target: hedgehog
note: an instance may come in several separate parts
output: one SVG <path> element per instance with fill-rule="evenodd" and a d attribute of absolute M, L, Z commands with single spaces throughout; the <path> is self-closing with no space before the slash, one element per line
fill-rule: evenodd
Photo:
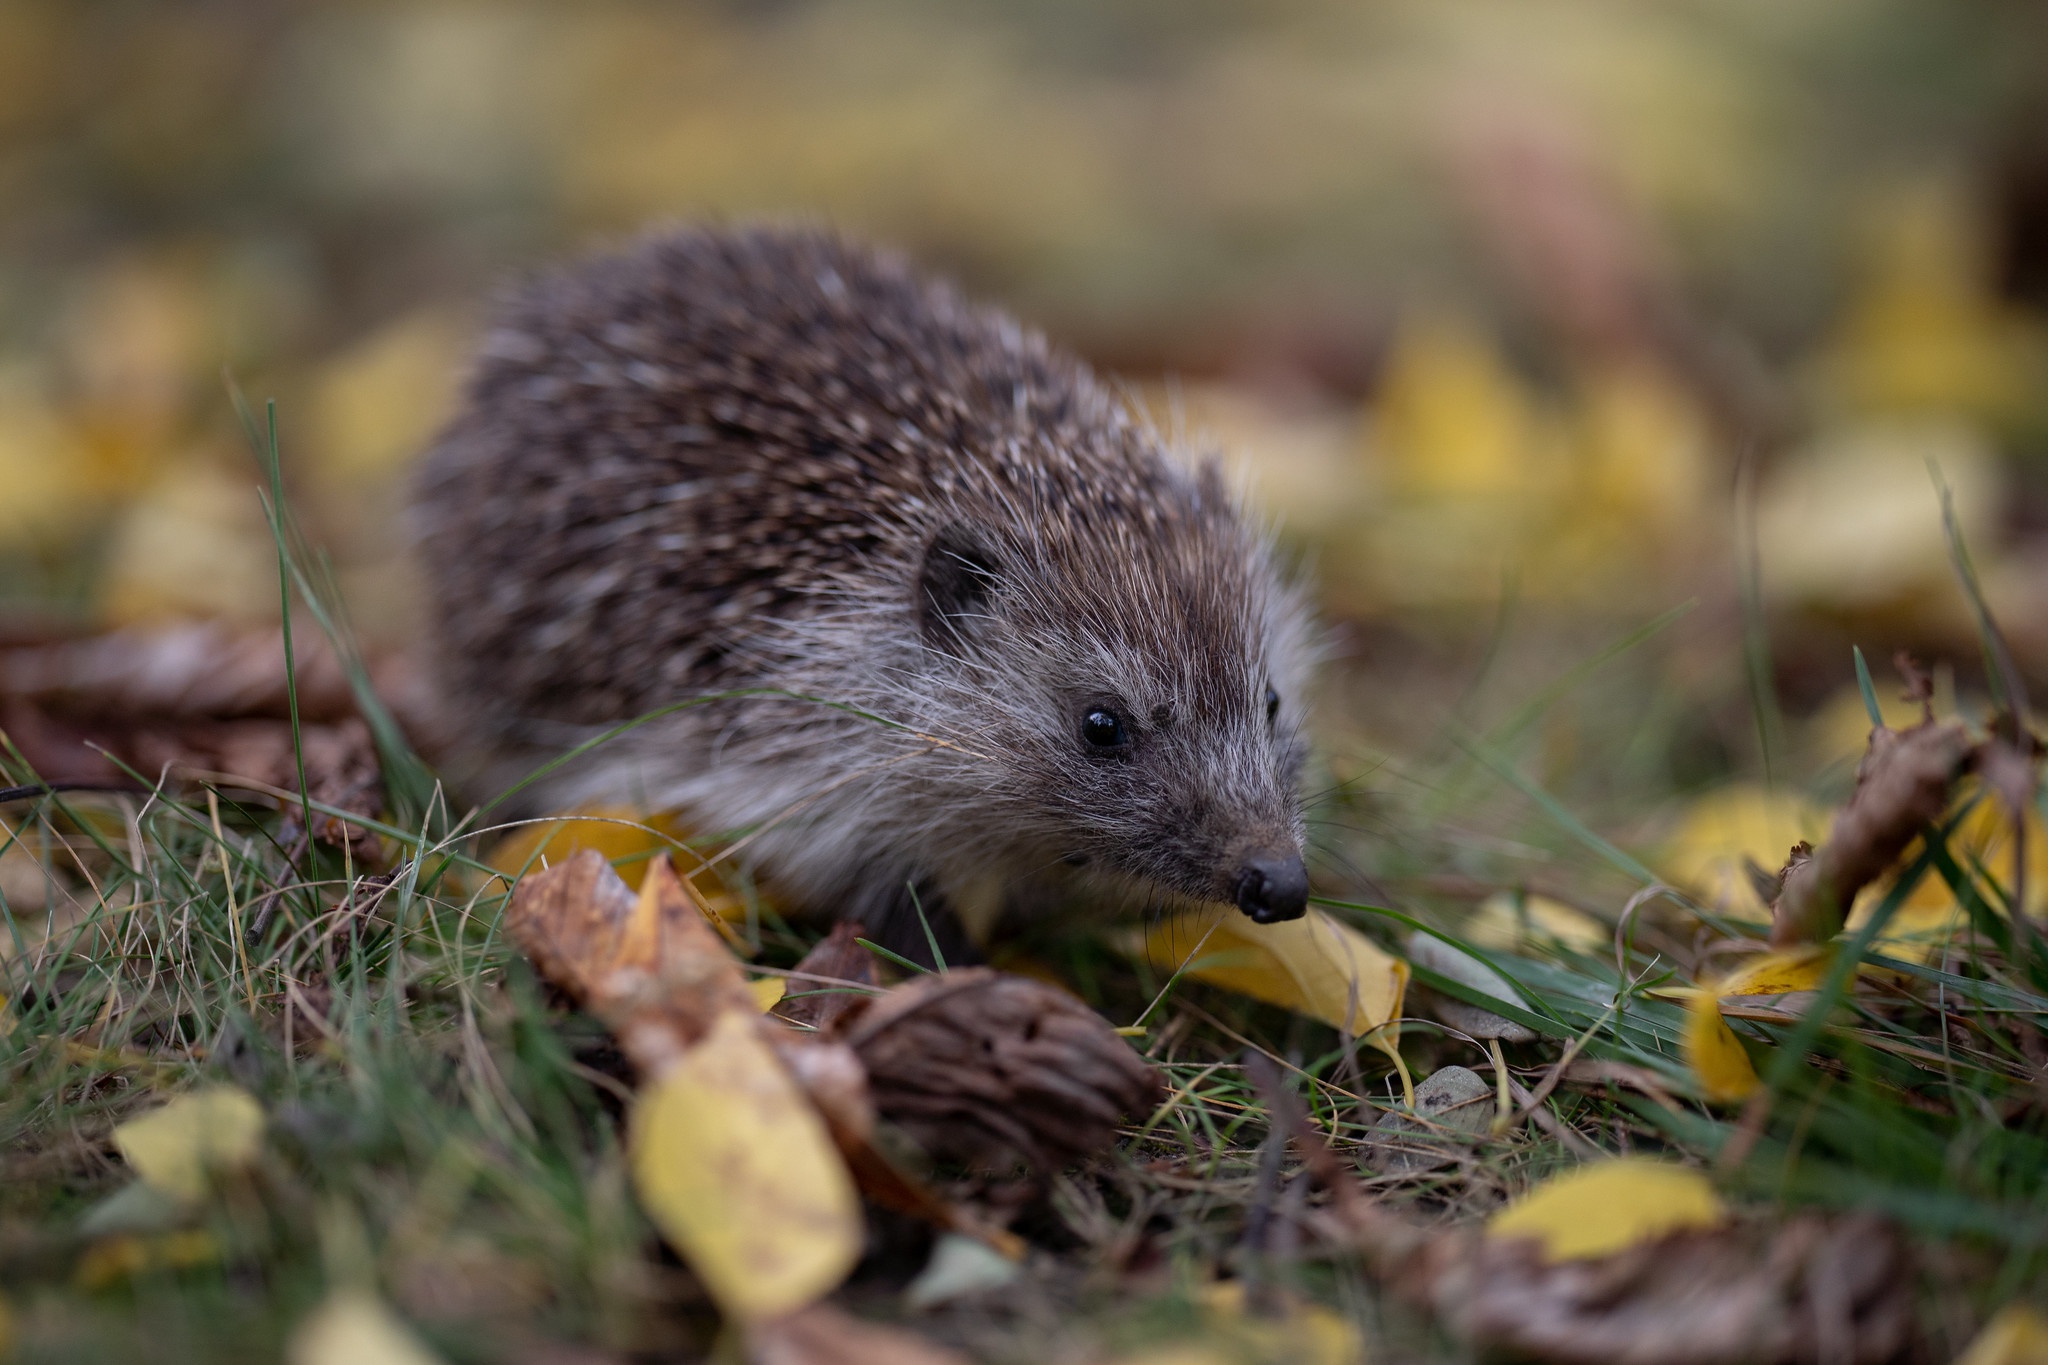
<path fill-rule="evenodd" d="M 490 788 L 572 753 L 518 793 L 529 814 L 621 802 L 677 813 L 692 829 L 730 831 L 780 903 L 922 949 L 934 921 L 968 954 L 1005 920 L 1073 909 L 1127 917 L 1222 903 L 1268 923 L 1305 913 L 1302 714 L 1314 643 L 1300 588 L 1281 570 L 1270 534 L 1234 499 L 1215 457 L 1191 458 L 1079 360 L 894 256 L 807 226 L 669 230 L 541 278 L 510 297 L 485 332 L 460 411 L 425 458 L 413 509 L 434 604 L 438 679 L 462 734 L 460 772 Z"/>

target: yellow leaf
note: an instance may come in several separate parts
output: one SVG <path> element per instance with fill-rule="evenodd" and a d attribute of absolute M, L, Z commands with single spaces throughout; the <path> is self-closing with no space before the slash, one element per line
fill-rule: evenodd
<path fill-rule="evenodd" d="M 1909 960 L 1928 961 L 1938 956 L 1956 931 L 1968 924 L 1968 917 L 1945 880 L 1932 870 L 1921 879 L 1894 914 L 1877 944 L 1882 952 Z M 2001 801 L 1982 790 L 1974 776 L 1958 784 L 1955 800 L 1958 804 L 1978 798 L 1947 840 L 1951 853 L 1965 869 L 1980 865 L 2008 892 L 2015 880 L 2015 843 L 2010 815 Z M 2025 827 L 2026 898 L 2030 914 L 2040 917 L 2048 907 L 2048 880 L 2033 874 L 2048 865 L 2048 833 L 2037 810 L 2028 810 Z M 1862 927 L 1889 893 L 1893 880 L 1888 877 L 1865 889 L 1858 897 L 1846 926 L 1852 930 Z M 1909 866 L 1921 853 L 1921 843 L 1916 840 L 1900 855 L 1899 867 Z M 1995 910 L 2003 912 L 1996 898 L 1990 899 Z"/>
<path fill-rule="evenodd" d="M 770 1010 L 784 998 L 788 986 L 784 979 L 776 977 L 761 977 L 748 981 L 748 988 L 763 1012 Z"/>
<path fill-rule="evenodd" d="M 186 616 L 248 622 L 268 620 L 278 610 L 276 547 L 252 488 L 252 474 L 238 466 L 232 473 L 218 460 L 193 456 L 164 464 L 117 520 L 110 533 L 101 588 L 104 618 L 112 625 L 160 622 Z"/>
<path fill-rule="evenodd" d="M 1682 1041 L 1683 1054 L 1705 1097 L 1714 1102 L 1731 1103 L 1743 1100 L 1757 1088 L 1759 1081 L 1748 1055 L 1721 1013 L 1718 1001 L 1711 991 L 1692 991 L 1686 1003 L 1687 1013 Z"/>
<path fill-rule="evenodd" d="M 119 1125 L 112 1134 L 117 1148 L 141 1178 L 164 1193 L 180 1199 L 197 1200 L 207 1193 L 211 1176 L 247 1165 L 259 1151 L 264 1129 L 264 1113 L 255 1099 L 236 1087 L 220 1087 L 181 1095 L 146 1115 Z"/>
<path fill-rule="evenodd" d="M 1409 967 L 1354 929 L 1313 908 L 1300 920 L 1261 926 L 1234 909 L 1219 908 L 1168 918 L 1144 930 L 1140 952 L 1156 969 L 1170 974 L 1186 965 L 1187 975 L 1320 1019 L 1392 1051 L 1399 1035 L 1388 1023 L 1400 1015 Z"/>
<path fill-rule="evenodd" d="M 490 850 L 484 861 L 508 877 L 564 862 L 578 849 L 591 848 L 613 863 L 625 862 L 622 874 L 636 890 L 650 858 L 671 850 L 677 833 L 671 817 L 629 806 L 593 806 L 550 819 L 525 823 L 507 832 Z"/>
<path fill-rule="evenodd" d="M 864 1240 L 861 1210 L 849 1175 L 816 1111 L 785 1071 L 749 1016 L 727 1011 L 707 1036 L 643 1091 L 633 1114 L 630 1147 L 633 1179 L 649 1215 L 729 1315 L 760 1320 L 799 1308 L 834 1288 L 857 1261 Z"/>
<path fill-rule="evenodd" d="M 211 1263 L 219 1259 L 221 1248 L 210 1232 L 200 1229 L 149 1236 L 122 1234 L 94 1243 L 80 1258 L 73 1274 L 76 1285 L 89 1292 L 95 1292 L 150 1270 L 178 1270 Z"/>
<path fill-rule="evenodd" d="M 382 329 L 327 363 L 317 378 L 312 400 L 313 446 L 322 474 L 352 482 L 389 476 L 420 453 L 455 406 L 470 331 L 460 319 L 431 309 L 407 316 Z"/>
<path fill-rule="evenodd" d="M 1577 515 L 1606 518 L 1618 533 L 1639 541 L 1683 528 L 1696 519 L 1700 497 L 1709 477 L 1709 449 L 1704 422 L 1687 396 L 1654 368 L 1638 364 L 1609 364 L 1591 370 L 1580 383 L 1576 416 L 1581 487 L 1575 502 Z"/>
<path fill-rule="evenodd" d="M 1994 447 L 1975 429 L 1944 415 L 1864 421 L 1823 430 L 1812 443 L 1777 462 L 1758 493 L 1757 534 L 1766 591 L 1778 598 L 1864 612 L 1886 609 L 1925 612 L 1924 599 L 1952 589 L 1941 494 L 1927 474 L 1930 462 L 1939 466 L 1961 534 L 1969 544 L 1994 537 L 2001 508 L 2009 504 L 2009 476 Z M 1947 621 L 1960 628 L 1963 619 L 1950 615 Z"/>
<path fill-rule="evenodd" d="M 1403 329 L 1380 387 L 1377 414 L 1380 443 L 1400 488 L 1425 495 L 1511 495 L 1527 492 L 1535 472 L 1533 461 L 1541 453 L 1533 404 L 1520 378 L 1509 369 L 1483 331 L 1452 317 L 1425 318 Z"/>
<path fill-rule="evenodd" d="M 1188 1342 L 1181 1342 L 1168 1345 L 1147 1347 L 1135 1353 L 1115 1356 L 1109 1365 L 1240 1365 L 1237 1355 L 1214 1345 Z"/>
<path fill-rule="evenodd" d="M 1490 896 L 1461 928 L 1461 936 L 1478 947 L 1512 952 L 1527 945 L 1532 940 L 1551 939 L 1582 952 L 1595 953 L 1612 950 L 1613 928 L 1591 915 L 1565 903 L 1535 894 L 1517 894 L 1503 891 Z"/>
<path fill-rule="evenodd" d="M 1714 985 L 1712 994 L 1720 998 L 1782 995 L 1818 989 L 1828 974 L 1834 957 L 1833 947 L 1826 945 L 1808 945 L 1761 955 L 1737 967 Z"/>
<path fill-rule="evenodd" d="M 336 1290 L 295 1330 L 286 1353 L 290 1365 L 437 1365 L 439 1360 L 376 1296 L 361 1290 Z"/>
<path fill-rule="evenodd" d="M 89 477 L 89 452 L 76 429 L 42 399 L 39 378 L 21 366 L 0 367 L 0 488 L 7 490 L 0 500 L 0 548 L 59 545 L 100 509 L 104 499 Z"/>
<path fill-rule="evenodd" d="M 1821 811 L 1802 799 L 1756 785 L 1734 784 L 1706 794 L 1690 802 L 1679 825 L 1664 847 L 1660 863 L 1667 877 L 1711 907 L 1734 918 L 1768 919 L 1768 913 L 1751 884 L 1744 863 L 1752 862 L 1769 874 L 1781 869 L 1792 846 L 1799 841 L 1818 841 L 1825 833 L 1826 821 Z"/>
<path fill-rule="evenodd" d="M 1356 1328 L 1344 1317 L 1322 1305 L 1291 1295 L 1281 1298 L 1276 1315 L 1266 1316 L 1248 1311 L 1243 1280 L 1210 1283 L 1197 1293 L 1208 1331 L 1240 1347 L 1235 1357 L 1297 1365 L 1349 1365 L 1363 1358 L 1364 1345 Z"/>
<path fill-rule="evenodd" d="M 1541 1183 L 1488 1220 L 1487 1234 L 1496 1237 L 1531 1237 L 1541 1241 L 1546 1260 L 1554 1261 L 1603 1257 L 1677 1231 L 1718 1225 L 1726 1212 L 1707 1177 L 1689 1168 L 1644 1158 L 1621 1158 L 1591 1163 Z"/>
<path fill-rule="evenodd" d="M 595 806 L 518 826 L 493 846 L 484 861 L 509 879 L 525 871 L 560 864 L 581 848 L 594 849 L 611 862 L 624 864 L 620 872 L 630 886 L 638 887 L 651 860 L 669 854 L 692 834 L 673 812 L 651 812 L 631 805 Z M 747 904 L 706 874 L 691 877 L 691 887 L 714 914 L 727 921 L 745 920 Z M 694 866 L 686 855 L 681 858 L 685 869 Z"/>
<path fill-rule="evenodd" d="M 1839 763 L 1851 768 L 1866 751 L 1872 727 L 1866 703 L 1858 686 L 1852 682 L 1844 685 L 1805 723 L 1802 746 L 1816 766 Z M 1901 699 L 1896 689 L 1880 681 L 1876 689 L 1880 712 L 1888 728 L 1907 729 L 1922 720 L 1921 707 Z"/>
<path fill-rule="evenodd" d="M 2011 1303 L 1999 1311 L 1981 1331 L 1957 1361 L 1955 1365 L 2048 1365 L 2048 1317 L 2026 1303 Z"/>
<path fill-rule="evenodd" d="M 1916 185 L 1891 193 L 1865 211 L 1871 227 L 1864 281 L 1821 368 L 1839 400 L 1857 409 L 1956 412 L 1997 420 L 2026 412 L 2035 401 L 2043 343 L 2038 323 L 1995 298 L 1984 253 L 1965 205 L 1944 188 Z"/>

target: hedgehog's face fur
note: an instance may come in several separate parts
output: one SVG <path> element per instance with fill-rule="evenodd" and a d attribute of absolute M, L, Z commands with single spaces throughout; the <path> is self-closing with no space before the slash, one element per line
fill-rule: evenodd
<path fill-rule="evenodd" d="M 1057 518 L 1017 514 L 945 523 L 928 541 L 911 602 L 924 655 L 918 689 L 940 712 L 920 722 L 976 756 L 959 767 L 977 836 L 962 856 L 1008 841 L 1006 862 L 1078 870 L 1093 887 L 1152 908 L 1185 900 L 1234 903 L 1260 922 L 1298 917 L 1307 904 L 1298 780 L 1304 750 L 1299 734 L 1308 662 L 1307 630 L 1299 600 L 1276 572 L 1268 545 L 1242 522 L 1212 468 L 1196 479 L 1172 469 L 1141 501 L 1062 490 Z"/>

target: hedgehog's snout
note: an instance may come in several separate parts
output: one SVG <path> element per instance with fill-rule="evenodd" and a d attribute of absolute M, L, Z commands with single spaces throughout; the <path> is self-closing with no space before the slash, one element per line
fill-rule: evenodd
<path fill-rule="evenodd" d="M 1235 879 L 1235 904 L 1256 923 L 1267 924 L 1299 918 L 1306 912 L 1309 886 L 1305 863 L 1299 854 L 1290 852 L 1283 854 L 1264 854 L 1248 857 Z"/>

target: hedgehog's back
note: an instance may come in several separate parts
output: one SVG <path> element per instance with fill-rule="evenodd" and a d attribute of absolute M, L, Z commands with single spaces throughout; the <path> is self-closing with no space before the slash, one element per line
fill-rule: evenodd
<path fill-rule="evenodd" d="M 1000 315 L 971 307 L 902 263 L 812 230 L 669 233 L 550 276 L 513 297 L 486 336 L 461 413 L 428 459 L 417 497 L 447 683 L 495 718 L 597 723 L 638 714 L 693 689 L 748 682 L 760 626 L 811 609 L 821 585 L 905 569 L 921 551 L 936 508 L 993 453 L 1046 439 L 1114 463 L 1126 461 L 1119 410 L 1088 373 Z"/>

